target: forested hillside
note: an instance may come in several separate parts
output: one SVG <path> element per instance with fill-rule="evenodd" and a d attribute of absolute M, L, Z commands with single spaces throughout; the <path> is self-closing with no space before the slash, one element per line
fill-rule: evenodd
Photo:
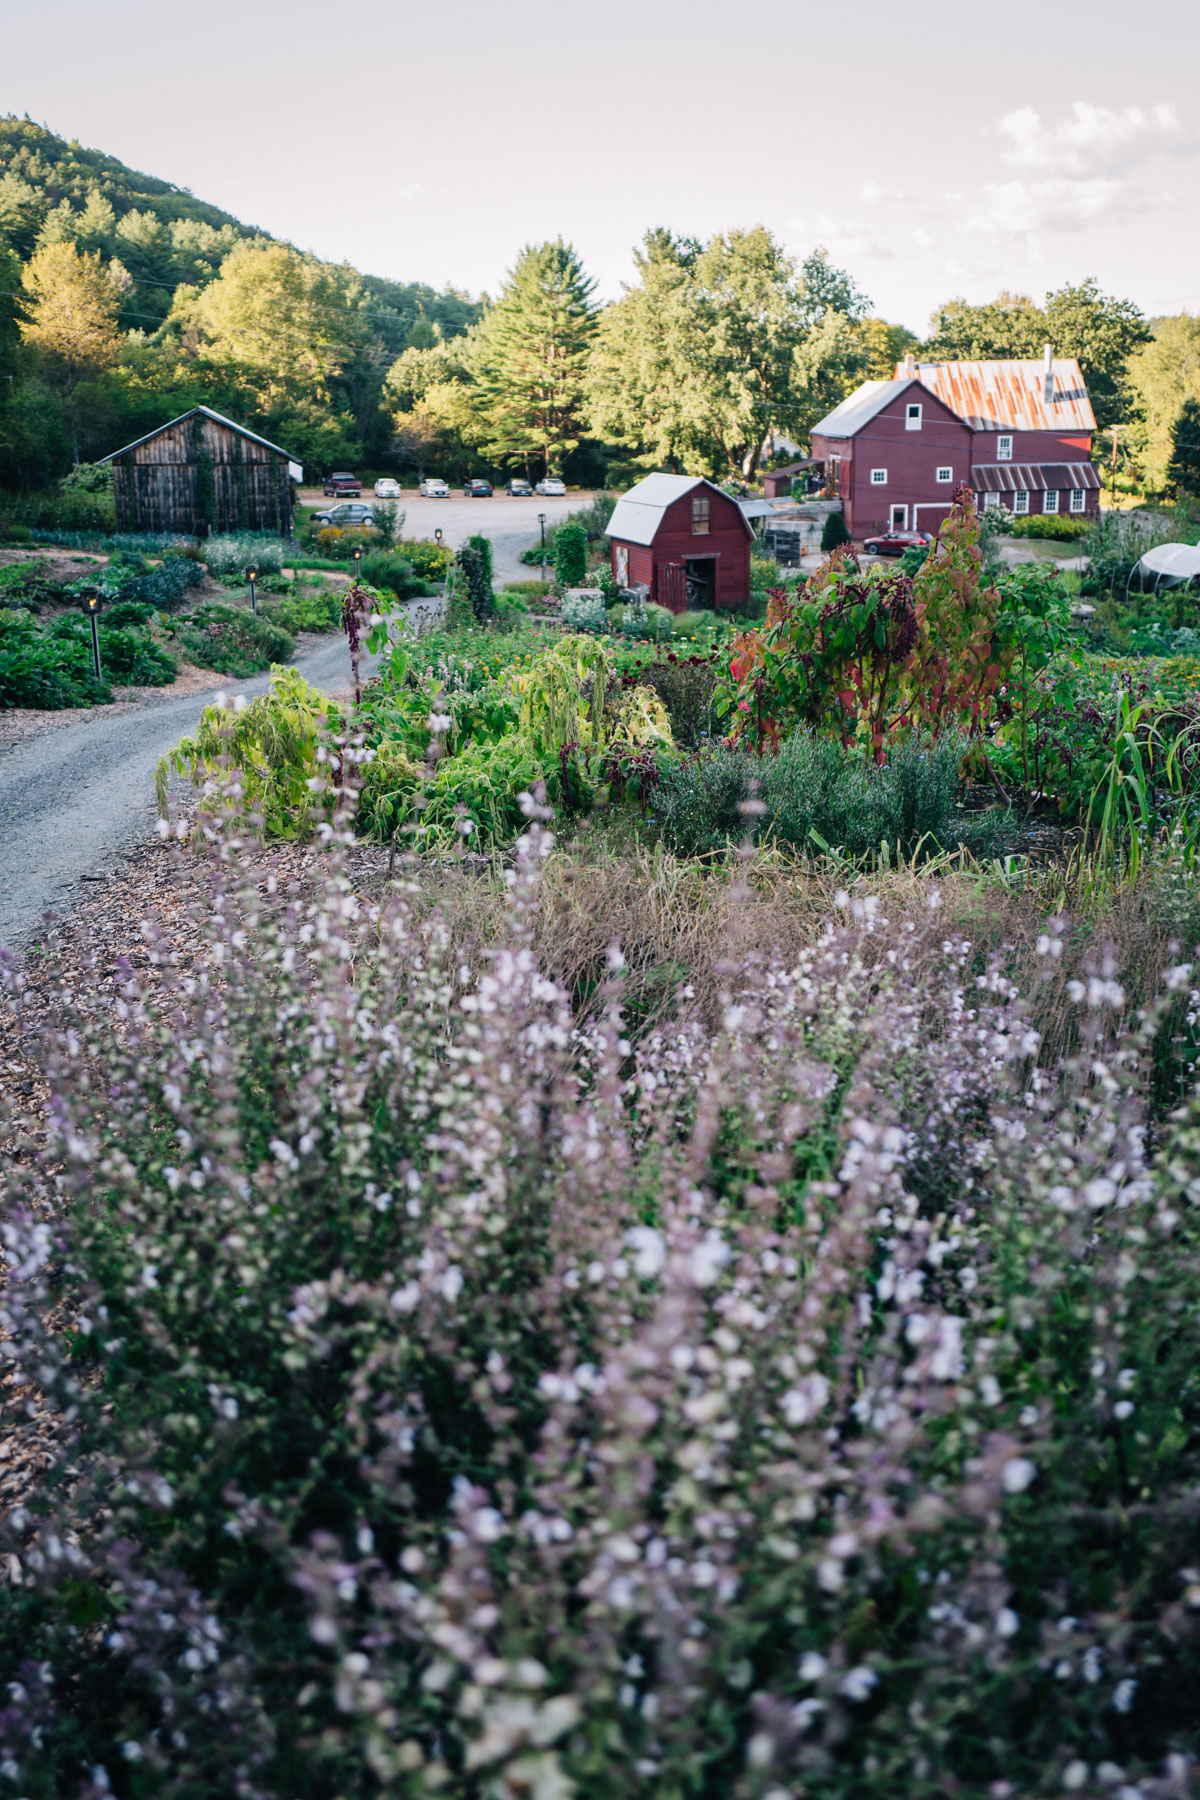
<path fill-rule="evenodd" d="M 380 460 L 394 428 L 382 394 L 386 372 L 406 347 L 426 347 L 465 331 L 482 309 L 465 294 L 390 281 L 308 256 L 165 181 L 132 170 L 115 158 L 61 138 L 27 118 L 0 118 L 0 378 L 0 485 L 29 488 L 61 475 L 75 461 L 92 459 L 198 400 L 229 411 L 277 437 L 308 462 Z"/>

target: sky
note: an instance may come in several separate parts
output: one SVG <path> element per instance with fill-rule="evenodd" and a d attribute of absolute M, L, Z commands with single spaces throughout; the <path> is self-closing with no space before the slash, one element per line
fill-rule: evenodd
<path fill-rule="evenodd" d="M 823 244 L 869 296 L 876 313 L 924 333 L 935 305 L 955 295 L 984 302 L 1006 288 L 1035 295 L 1088 276 L 1151 314 L 1200 309 L 1200 7 L 1192 0 L 1010 1 L 1001 9 L 925 0 L 734 6 L 727 0 L 558 0 L 384 0 L 331 7 L 313 0 L 205 0 L 200 8 L 146 0 L 0 0 L 0 111 L 20 113 L 167 181 L 317 255 L 382 276 L 496 293 L 521 244 L 561 235 L 576 244 L 604 299 L 633 277 L 632 247 L 658 224 L 695 236 L 763 223 L 798 257 Z"/>

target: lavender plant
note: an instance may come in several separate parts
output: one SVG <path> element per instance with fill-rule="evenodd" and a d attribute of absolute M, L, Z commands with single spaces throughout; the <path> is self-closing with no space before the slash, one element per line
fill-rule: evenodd
<path fill-rule="evenodd" d="M 206 823 L 215 863 L 201 952 L 189 966 L 146 925 L 147 970 L 119 969 L 116 1008 L 63 993 L 63 1024 L 49 1038 L 60 1206 L 49 1219 L 17 1192 L 4 1231 L 10 1405 L 55 1410 L 62 1456 L 40 1495 L 8 1517 L 0 1771 L 25 1796 L 422 1796 L 754 1800 L 1184 1794 L 1198 1741 L 1197 1331 L 1200 1111 L 1190 1090 L 1151 1104 L 1155 1044 L 1200 1004 L 1184 963 L 1136 1017 L 1109 963 L 1069 977 L 1077 1028 L 1069 1057 L 1042 1051 L 1036 1004 L 926 904 L 890 920 L 876 896 L 846 896 L 800 957 L 733 963 L 715 1030 L 680 989 L 670 1018 L 636 1041 L 623 1014 L 620 947 L 596 1005 L 576 1016 L 533 948 L 547 835 L 535 816 L 520 843 L 503 930 L 469 957 L 410 881 L 368 904 L 349 880 L 339 822 L 313 899 L 260 890 L 235 811 Z M 1036 946 L 1047 984 L 1063 983 L 1062 924 L 1052 920 Z M 23 977 L 8 969 L 8 1004 L 20 1011 Z"/>

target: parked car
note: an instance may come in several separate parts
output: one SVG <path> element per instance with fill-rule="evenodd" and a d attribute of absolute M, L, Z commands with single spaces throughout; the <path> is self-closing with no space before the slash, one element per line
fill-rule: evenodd
<path fill-rule="evenodd" d="M 396 499 L 402 497 L 402 490 L 400 485 L 394 478 L 379 478 L 374 485 L 374 493 L 376 497 L 381 498 Z"/>
<path fill-rule="evenodd" d="M 450 498 L 450 490 L 448 484 L 440 478 L 427 478 L 419 484 L 419 494 L 423 497 Z"/>
<path fill-rule="evenodd" d="M 934 540 L 929 532 L 910 530 L 890 530 L 886 533 L 868 538 L 864 544 L 865 553 L 876 555 L 900 555 L 908 549 L 929 546 Z"/>
<path fill-rule="evenodd" d="M 345 502 L 315 513 L 312 520 L 314 527 L 332 526 L 342 529 L 352 528 L 371 529 L 375 524 L 375 509 L 367 502 Z"/>
<path fill-rule="evenodd" d="M 554 497 L 564 496 L 566 492 L 565 484 L 560 478 L 546 477 L 536 484 L 536 493 L 541 496 Z"/>
<path fill-rule="evenodd" d="M 511 478 L 506 485 L 506 492 L 509 496 L 532 497 L 534 490 L 530 483 L 522 478 Z"/>
<path fill-rule="evenodd" d="M 463 492 L 465 497 L 492 497 L 493 493 L 492 484 L 483 478 L 471 478 L 464 482 Z"/>
<path fill-rule="evenodd" d="M 335 472 L 326 478 L 323 491 L 325 496 L 360 496 L 362 491 L 360 479 L 351 472 Z"/>

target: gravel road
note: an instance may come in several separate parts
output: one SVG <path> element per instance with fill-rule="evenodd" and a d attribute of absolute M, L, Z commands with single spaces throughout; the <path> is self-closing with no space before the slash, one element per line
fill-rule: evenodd
<path fill-rule="evenodd" d="M 405 516 L 401 534 L 406 539 L 429 538 L 439 527 L 451 548 L 457 550 L 470 534 L 480 533 L 492 539 L 494 579 L 498 588 L 508 582 L 536 578 L 540 570 L 520 562 L 520 552 L 539 540 L 538 513 L 545 513 L 548 527 L 585 508 L 594 497 L 591 491 L 572 492 L 563 497 L 515 498 L 500 492 L 489 498 L 467 499 L 458 492 L 445 499 L 424 498 L 410 491 L 396 504 Z M 334 504 L 323 499 L 320 489 L 301 489 L 301 497 L 305 504 Z M 362 497 L 366 502 L 374 502 L 369 488 Z"/>
<path fill-rule="evenodd" d="M 193 693 L 21 742 L 0 753 L 0 945 L 18 946 L 35 932 L 46 910 L 67 911 L 83 881 L 101 881 L 116 867 L 131 844 L 152 832 L 155 817 L 154 772 L 159 757 L 194 726 L 213 695 Z M 347 687 L 350 673 L 347 643 L 340 635 L 297 657 L 294 664 L 311 684 L 333 691 Z M 227 691 L 252 697 L 267 690 L 267 674 L 244 681 L 227 681 Z"/>

